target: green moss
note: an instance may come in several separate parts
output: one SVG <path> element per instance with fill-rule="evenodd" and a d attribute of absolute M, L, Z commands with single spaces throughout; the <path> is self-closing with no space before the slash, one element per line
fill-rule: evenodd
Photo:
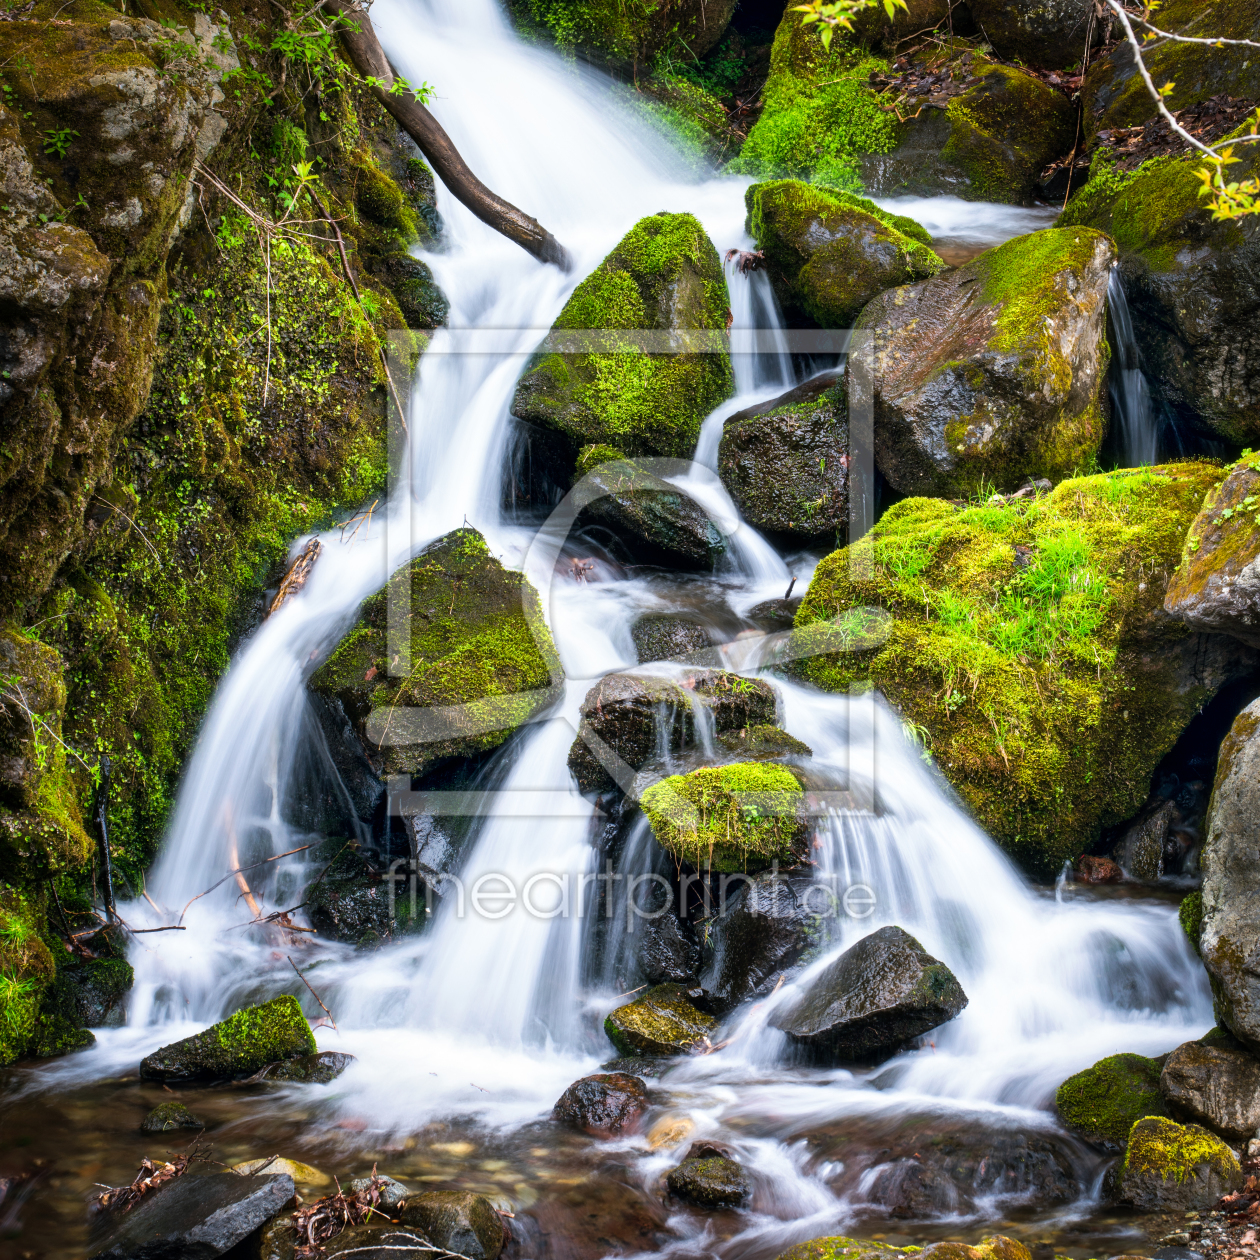
<path fill-rule="evenodd" d="M 1189 941 L 1197 953 L 1199 952 L 1203 920 L 1203 900 L 1201 891 L 1197 890 L 1187 895 L 1180 903 L 1178 914 L 1179 921 Z"/>
<path fill-rule="evenodd" d="M 1069 1078 L 1057 1090 L 1055 1099 L 1056 1107 L 1064 1124 L 1088 1140 L 1118 1149 L 1126 1144 L 1130 1130 L 1135 1122 L 1145 1116 L 1167 1116 L 1167 1109 L 1159 1090 L 1160 1065 L 1153 1060 L 1136 1054 L 1119 1054 L 1103 1059 L 1088 1069 Z"/>
<path fill-rule="evenodd" d="M 784 766 L 754 762 L 716 767 L 704 767 L 683 775 L 673 775 L 650 787 L 639 800 L 659 843 L 676 858 L 700 869 L 729 872 L 763 869 L 775 861 L 791 864 L 802 841 L 804 794 L 795 776 Z"/>
<path fill-rule="evenodd" d="M 819 564 L 796 619 L 803 651 L 812 650 L 812 636 L 833 634 L 837 615 L 874 606 L 894 615 L 890 634 L 865 650 L 809 656 L 795 670 L 827 691 L 875 686 L 927 737 L 932 755 L 981 825 L 1034 875 L 1051 878 L 1098 837 L 1102 828 L 1132 816 L 1147 796 L 1151 772 L 1210 693 L 1200 688 L 1185 692 L 1177 671 L 1177 647 L 1190 630 L 1168 624 L 1162 613 L 1163 590 L 1202 495 L 1218 475 L 1211 464 L 1187 463 L 1152 470 L 1073 478 L 1035 501 L 960 506 L 940 500 L 911 498 L 888 509 L 866 543 L 834 553 Z M 1166 654 L 1151 660 L 1156 642 Z"/>
<path fill-rule="evenodd" d="M 633 109 L 646 119 L 662 138 L 674 148 L 684 165 L 700 176 L 710 172 L 714 163 L 721 158 L 732 141 L 725 108 L 717 98 L 693 80 L 663 69 L 623 90 L 622 96 Z"/>
<path fill-rule="evenodd" d="M 1195 614 L 1203 601 L 1221 600 L 1252 566 L 1260 549 L 1260 530 L 1257 519 L 1260 514 L 1260 453 L 1247 452 L 1241 459 L 1226 467 L 1220 480 L 1209 489 L 1200 511 L 1187 535 L 1177 570 L 1170 585 L 1166 603 L 1170 612 Z"/>
<path fill-rule="evenodd" d="M 794 1246 L 779 1256 L 777 1260 L 866 1260 L 870 1257 L 899 1256 L 906 1254 L 903 1250 L 882 1242 L 839 1236 L 814 1239 Z"/>
<path fill-rule="evenodd" d="M 661 214 L 641 220 L 592 274 L 578 285 L 555 323 L 556 331 L 609 330 L 593 342 L 610 352 L 549 354 L 534 362 L 519 385 L 513 414 L 562 432 L 578 447 L 596 443 L 615 446 L 631 454 L 691 455 L 704 417 L 734 390 L 729 357 L 719 340 L 717 353 L 640 354 L 637 341 L 617 335 L 620 330 L 686 330 L 711 350 L 725 328 L 727 297 L 720 261 L 700 222 L 689 214 Z"/>
<path fill-rule="evenodd" d="M 614 448 L 601 444 L 594 444 L 582 448 L 578 455 L 575 471 L 575 476 L 580 479 L 602 464 L 624 460 L 625 456 L 619 451 Z"/>
<path fill-rule="evenodd" d="M 605 1032 L 621 1054 L 628 1056 L 652 1056 L 693 1053 L 709 1045 L 709 1036 L 718 1026 L 717 1020 L 695 1009 L 682 986 L 675 984 L 654 986 L 634 1002 L 618 1008 L 607 1016 L 604 1023 Z"/>
<path fill-rule="evenodd" d="M 861 191 L 858 163 L 860 155 L 888 153 L 896 147 L 898 132 L 895 114 L 884 110 L 868 82 L 873 73 L 887 70 L 888 63 L 840 39 L 833 40 L 830 51 L 823 50 L 817 26 L 802 26 L 800 15 L 789 9 L 778 27 L 773 45 L 770 76 L 763 91 L 764 108 L 729 171 L 769 179 L 788 177 L 806 179 L 840 190 Z"/>
<path fill-rule="evenodd" d="M 1219 1138 L 1197 1125 L 1181 1125 L 1157 1115 L 1137 1120 L 1130 1132 L 1127 1149 L 1121 1168 L 1122 1178 L 1132 1173 L 1151 1176 L 1180 1185 L 1203 1165 L 1207 1165 L 1226 1179 L 1236 1178 L 1240 1172 L 1237 1160 L 1228 1146 Z"/>

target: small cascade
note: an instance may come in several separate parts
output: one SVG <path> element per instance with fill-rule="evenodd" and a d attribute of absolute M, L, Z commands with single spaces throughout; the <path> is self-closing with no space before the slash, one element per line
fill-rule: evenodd
<path fill-rule="evenodd" d="M 1121 467 L 1141 467 L 1157 464 L 1159 456 L 1158 427 L 1148 383 L 1141 366 L 1141 353 L 1136 341 L 1131 317 L 1118 267 L 1113 265 L 1108 283 L 1108 307 L 1113 335 L 1113 361 L 1109 386 L 1118 434 L 1117 453 Z"/>

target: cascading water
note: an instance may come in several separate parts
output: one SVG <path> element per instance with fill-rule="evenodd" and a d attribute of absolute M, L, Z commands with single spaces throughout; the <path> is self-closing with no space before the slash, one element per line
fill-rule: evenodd
<path fill-rule="evenodd" d="M 563 1088 L 609 1055 L 599 1021 L 615 1001 L 616 967 L 582 967 L 591 932 L 575 910 L 581 890 L 600 873 L 601 810 L 577 793 L 565 763 L 584 693 L 603 673 L 636 665 L 629 627 L 640 613 L 706 601 L 736 610 L 784 590 L 789 569 L 770 545 L 743 522 L 713 473 L 724 419 L 793 383 L 767 278 L 728 269 L 738 394 L 704 424 L 694 470 L 678 479 L 729 533 L 728 558 L 712 577 L 645 576 L 588 585 L 555 578 L 559 538 L 503 522 L 499 508 L 514 382 L 571 290 L 638 218 L 665 208 L 696 213 L 719 249 L 745 245 L 741 180 L 687 183 L 655 154 L 656 134 L 617 111 L 600 77 L 517 42 L 493 0 L 378 0 L 372 17 L 400 72 L 439 85 L 435 109 L 472 167 L 505 197 L 537 214 L 576 256 L 573 276 L 535 263 L 438 190 L 447 233 L 445 251 L 426 256 L 451 304 L 451 318 L 423 357 L 411 413 L 411 444 L 386 514 L 349 539 L 330 533 L 307 587 L 261 627 L 232 664 L 204 726 L 149 893 L 161 910 L 139 901 L 123 908 L 129 923 L 157 928 L 182 913 L 186 931 L 146 934 L 132 953 L 137 979 L 128 1028 L 102 1031 L 97 1049 L 31 1073 L 38 1087 L 99 1079 L 242 1004 L 283 991 L 305 994 L 283 953 L 254 931 L 232 880 L 194 901 L 237 863 L 288 853 L 311 840 L 292 820 L 305 777 L 306 676 L 353 623 L 359 604 L 417 549 L 466 520 L 539 586 L 567 679 L 553 714 L 519 733 L 499 753 L 490 776 L 496 812 L 479 820 L 461 878 L 467 891 L 483 877 L 530 889 L 534 913 L 496 901 L 492 881 L 479 914 L 460 896 L 445 896 L 429 930 L 370 953 L 318 940 L 302 955 L 339 1027 L 319 1029 L 320 1046 L 358 1056 L 333 1089 L 312 1087 L 300 1097 L 305 1127 L 377 1151 L 438 1120 L 507 1135 L 544 1117 Z M 874 1071 L 822 1071 L 795 1064 L 766 1018 L 813 974 L 729 1018 L 721 1051 L 674 1067 L 659 1084 L 661 1104 L 737 1145 L 758 1186 L 735 1237 L 698 1236 L 691 1218 L 670 1223 L 678 1247 L 756 1256 L 843 1225 L 878 1194 L 883 1165 L 841 1154 L 846 1133 L 918 1117 L 1063 1137 L 1043 1107 L 1059 1080 L 1109 1052 L 1168 1050 L 1212 1023 L 1206 983 L 1169 906 L 1139 901 L 1053 900 L 1029 889 L 997 848 L 958 811 L 883 705 L 782 683 L 786 729 L 813 748 L 816 771 L 854 799 L 825 818 L 815 853 L 820 883 L 872 890 L 873 912 L 829 919 L 817 968 L 880 924 L 898 923 L 951 965 L 971 998 L 967 1010 L 924 1047 Z M 292 906 L 311 869 L 300 852 L 250 877 L 264 911 Z M 674 1158 L 630 1141 L 608 1146 L 646 1188 Z M 621 876 L 651 872 L 661 854 L 643 827 L 627 842 Z M 604 946 L 624 950 L 634 924 L 628 918 Z"/>
<path fill-rule="evenodd" d="M 1141 467 L 1156 464 L 1159 454 L 1159 431 L 1148 382 L 1141 366 L 1141 358 L 1118 266 L 1113 266 L 1108 283 L 1108 311 L 1114 335 L 1113 346 L 1115 357 L 1110 385 L 1113 412 L 1118 426 L 1118 455 L 1121 467 Z"/>

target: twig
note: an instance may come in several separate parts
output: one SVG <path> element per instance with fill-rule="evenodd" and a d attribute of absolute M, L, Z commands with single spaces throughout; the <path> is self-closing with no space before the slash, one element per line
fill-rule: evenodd
<path fill-rule="evenodd" d="M 234 827 L 232 807 L 230 799 L 224 803 L 224 823 L 228 836 L 228 857 L 234 868 L 234 875 L 250 909 L 256 917 L 261 915 L 261 907 L 253 895 L 240 867 L 237 839 Z"/>
<path fill-rule="evenodd" d="M 236 869 L 230 871 L 214 884 L 190 900 L 186 905 L 179 916 L 181 920 L 191 904 L 216 889 L 239 873 Z M 241 868 L 242 871 L 248 871 L 269 863 L 308 849 L 315 846 L 311 843 Z"/>
<path fill-rule="evenodd" d="M 142 929 L 137 929 L 127 928 L 133 934 L 138 934 L 160 932 L 171 930 L 188 930 L 186 925 L 169 925 L 165 926 Z"/>
<path fill-rule="evenodd" d="M 129 516 L 114 504 L 104 499 L 99 495 L 94 495 L 93 497 L 119 515 L 137 530 L 143 540 L 157 559 L 161 562 L 161 555 L 136 521 Z"/>
<path fill-rule="evenodd" d="M 619 1000 L 622 998 L 630 996 L 649 986 L 645 984 L 633 990 L 618 995 L 612 1000 Z"/>
<path fill-rule="evenodd" d="M 287 960 L 288 960 L 296 973 L 324 1011 L 335 1030 L 340 1032 L 331 1013 L 322 1000 L 297 967 L 290 956 L 286 955 Z"/>

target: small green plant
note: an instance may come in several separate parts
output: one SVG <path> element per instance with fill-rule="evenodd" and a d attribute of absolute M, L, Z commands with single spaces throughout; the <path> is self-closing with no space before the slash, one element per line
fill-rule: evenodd
<path fill-rule="evenodd" d="M 9 1031 L 14 1032 L 21 1030 L 27 1013 L 23 1009 L 24 1003 L 36 994 L 38 987 L 37 982 L 30 978 L 20 978 L 8 971 L 0 971 L 0 1017 Z"/>
<path fill-rule="evenodd" d="M 829 48 L 835 30 L 853 31 L 852 19 L 862 12 L 873 8 L 881 2 L 889 20 L 893 19 L 898 10 L 908 11 L 906 0 L 809 0 L 809 3 L 794 6 L 795 11 L 803 13 L 802 24 L 821 23 L 820 37 L 825 48 Z"/>
<path fill-rule="evenodd" d="M 55 156 L 59 159 L 64 159 L 72 146 L 73 140 L 79 136 L 78 131 L 67 127 L 63 128 L 48 129 L 45 133 L 43 148 L 44 153 L 51 156 Z"/>

